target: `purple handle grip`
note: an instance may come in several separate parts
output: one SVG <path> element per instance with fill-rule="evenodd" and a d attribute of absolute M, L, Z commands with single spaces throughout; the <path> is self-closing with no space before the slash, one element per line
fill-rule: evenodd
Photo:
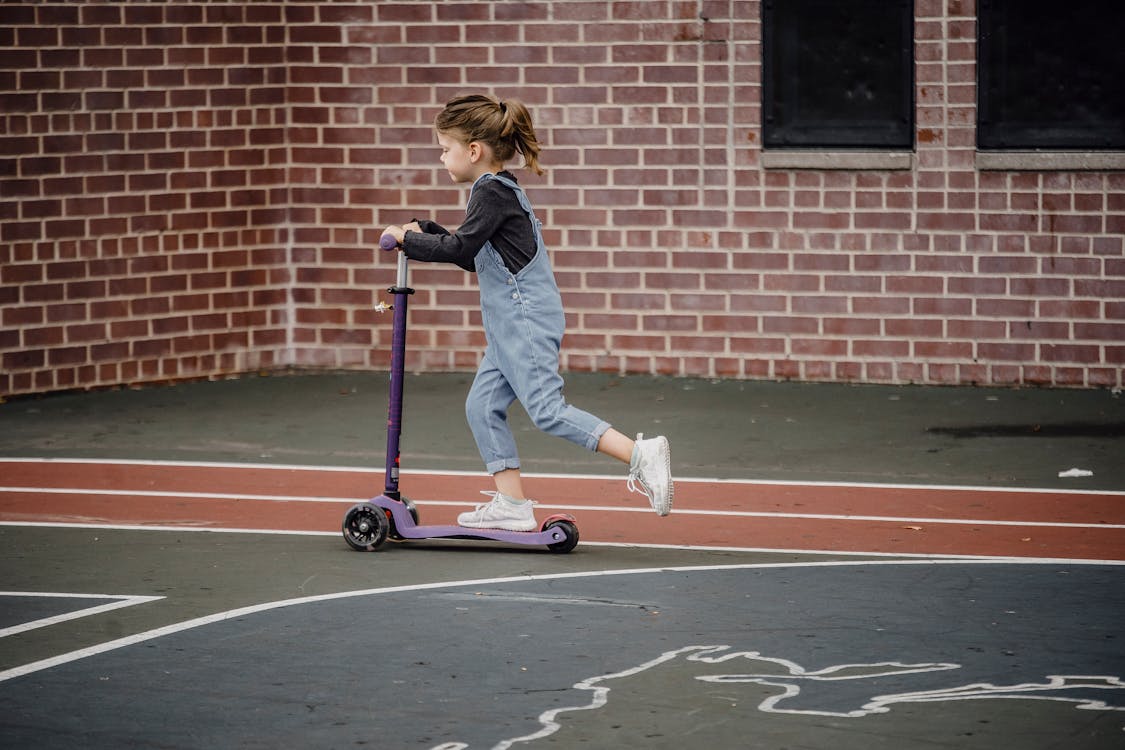
<path fill-rule="evenodd" d="M 394 236 L 390 234 L 383 234 L 380 239 L 379 244 L 382 250 L 389 251 L 396 249 L 398 247 L 398 243 Z"/>

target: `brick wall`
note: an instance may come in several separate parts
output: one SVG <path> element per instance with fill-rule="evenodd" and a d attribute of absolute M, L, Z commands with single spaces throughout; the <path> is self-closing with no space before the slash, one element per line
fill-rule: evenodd
<path fill-rule="evenodd" d="M 971 0 L 916 0 L 917 150 L 912 168 L 904 171 L 772 169 L 761 163 L 759 2 L 574 2 L 30 4 L 0 6 L 0 176 L 3 199 L 0 232 L 0 393 L 227 374 L 276 366 L 384 368 L 390 323 L 370 310 L 393 279 L 392 259 L 374 249 L 381 226 L 423 215 L 456 226 L 466 195 L 441 170 L 430 124 L 443 101 L 459 92 L 485 89 L 530 104 L 544 148 L 545 177 L 521 177 L 540 216 L 569 313 L 564 367 L 574 370 L 840 381 L 1121 386 L 1125 344 L 1125 174 L 1110 172 L 994 172 L 975 168 L 975 12 Z M 409 341 L 411 369 L 472 369 L 483 345 L 472 276 L 458 269 L 415 264 Z"/>
<path fill-rule="evenodd" d="M 37 3 L 0 6 L 0 352 L 0 394 L 208 376 L 279 364 L 279 344 L 285 345 L 288 298 L 285 61 L 281 6 Z"/>

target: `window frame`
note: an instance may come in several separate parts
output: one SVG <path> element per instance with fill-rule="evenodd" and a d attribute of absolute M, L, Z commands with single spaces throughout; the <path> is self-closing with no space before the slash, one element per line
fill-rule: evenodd
<path fill-rule="evenodd" d="M 1026 12 L 1026 8 L 1015 7 L 1024 0 L 977 0 L 977 73 L 976 142 L 979 163 L 1004 163 L 1003 152 L 1027 152 L 1037 154 L 1057 154 L 1056 158 L 1029 159 L 1029 163 L 1038 163 L 1043 168 L 1063 168 L 1083 163 L 1082 159 L 1070 156 L 1093 152 L 1115 153 L 1125 149 L 1125 120 L 1118 131 L 1112 124 L 1099 128 L 1082 129 L 1080 121 L 1066 122 L 1003 120 L 1001 111 L 1004 107 L 1005 85 L 1009 79 L 1008 70 L 997 57 L 1009 43 L 1008 38 L 1001 33 L 1005 31 L 1004 19 L 1007 13 Z"/>
<path fill-rule="evenodd" d="M 890 154 L 912 153 L 915 147 L 916 114 L 915 87 L 915 0 L 858 0 L 873 10 L 885 9 L 894 3 L 900 14 L 902 45 L 898 47 L 901 81 L 897 83 L 898 111 L 893 117 L 884 119 L 885 128 L 883 134 L 879 134 L 878 120 L 869 121 L 867 126 L 850 127 L 826 121 L 823 127 L 812 125 L 776 124 L 779 105 L 799 105 L 799 97 L 792 97 L 795 101 L 781 100 L 778 90 L 785 65 L 785 48 L 780 47 L 777 12 L 778 6 L 785 6 L 785 12 L 793 13 L 798 0 L 762 0 L 762 132 L 763 154 L 779 154 L 772 161 L 788 162 L 782 154 L 806 151 L 824 152 Z M 803 0 L 807 5 L 826 4 L 838 5 L 838 0 Z"/>

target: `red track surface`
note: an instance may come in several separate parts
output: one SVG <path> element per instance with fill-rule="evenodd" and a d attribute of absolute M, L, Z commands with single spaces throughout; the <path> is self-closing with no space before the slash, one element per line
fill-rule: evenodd
<path fill-rule="evenodd" d="M 972 488 L 777 484 L 735 481 L 678 480 L 674 512 L 668 519 L 655 516 L 642 496 L 629 494 L 623 480 L 577 476 L 525 477 L 525 490 L 540 503 L 540 517 L 567 508 L 578 517 L 583 541 L 704 547 L 941 555 L 966 555 L 1125 560 L 1125 493 L 1088 493 Z M 0 521 L 12 523 L 66 523 L 337 532 L 347 507 L 381 492 L 382 472 L 288 467 L 118 462 L 0 461 Z M 486 476 L 412 472 L 402 475 L 403 493 L 416 502 L 424 524 L 452 524 L 457 513 L 482 500 L 477 491 L 490 485 Z"/>

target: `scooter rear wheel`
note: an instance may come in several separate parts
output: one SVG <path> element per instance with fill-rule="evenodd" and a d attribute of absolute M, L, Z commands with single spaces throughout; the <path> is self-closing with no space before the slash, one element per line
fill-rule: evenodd
<path fill-rule="evenodd" d="M 342 532 L 345 540 L 349 546 L 358 551 L 373 551 L 381 547 L 388 537 L 390 526 L 383 509 L 369 503 L 361 503 L 352 507 L 345 516 L 342 526 Z"/>
<path fill-rule="evenodd" d="M 565 535 L 565 539 L 548 545 L 548 549 L 552 552 L 557 553 L 568 553 L 576 547 L 579 541 L 579 533 L 576 524 L 569 521 L 561 520 L 548 522 L 544 527 L 543 532 L 553 528 L 559 528 Z"/>

